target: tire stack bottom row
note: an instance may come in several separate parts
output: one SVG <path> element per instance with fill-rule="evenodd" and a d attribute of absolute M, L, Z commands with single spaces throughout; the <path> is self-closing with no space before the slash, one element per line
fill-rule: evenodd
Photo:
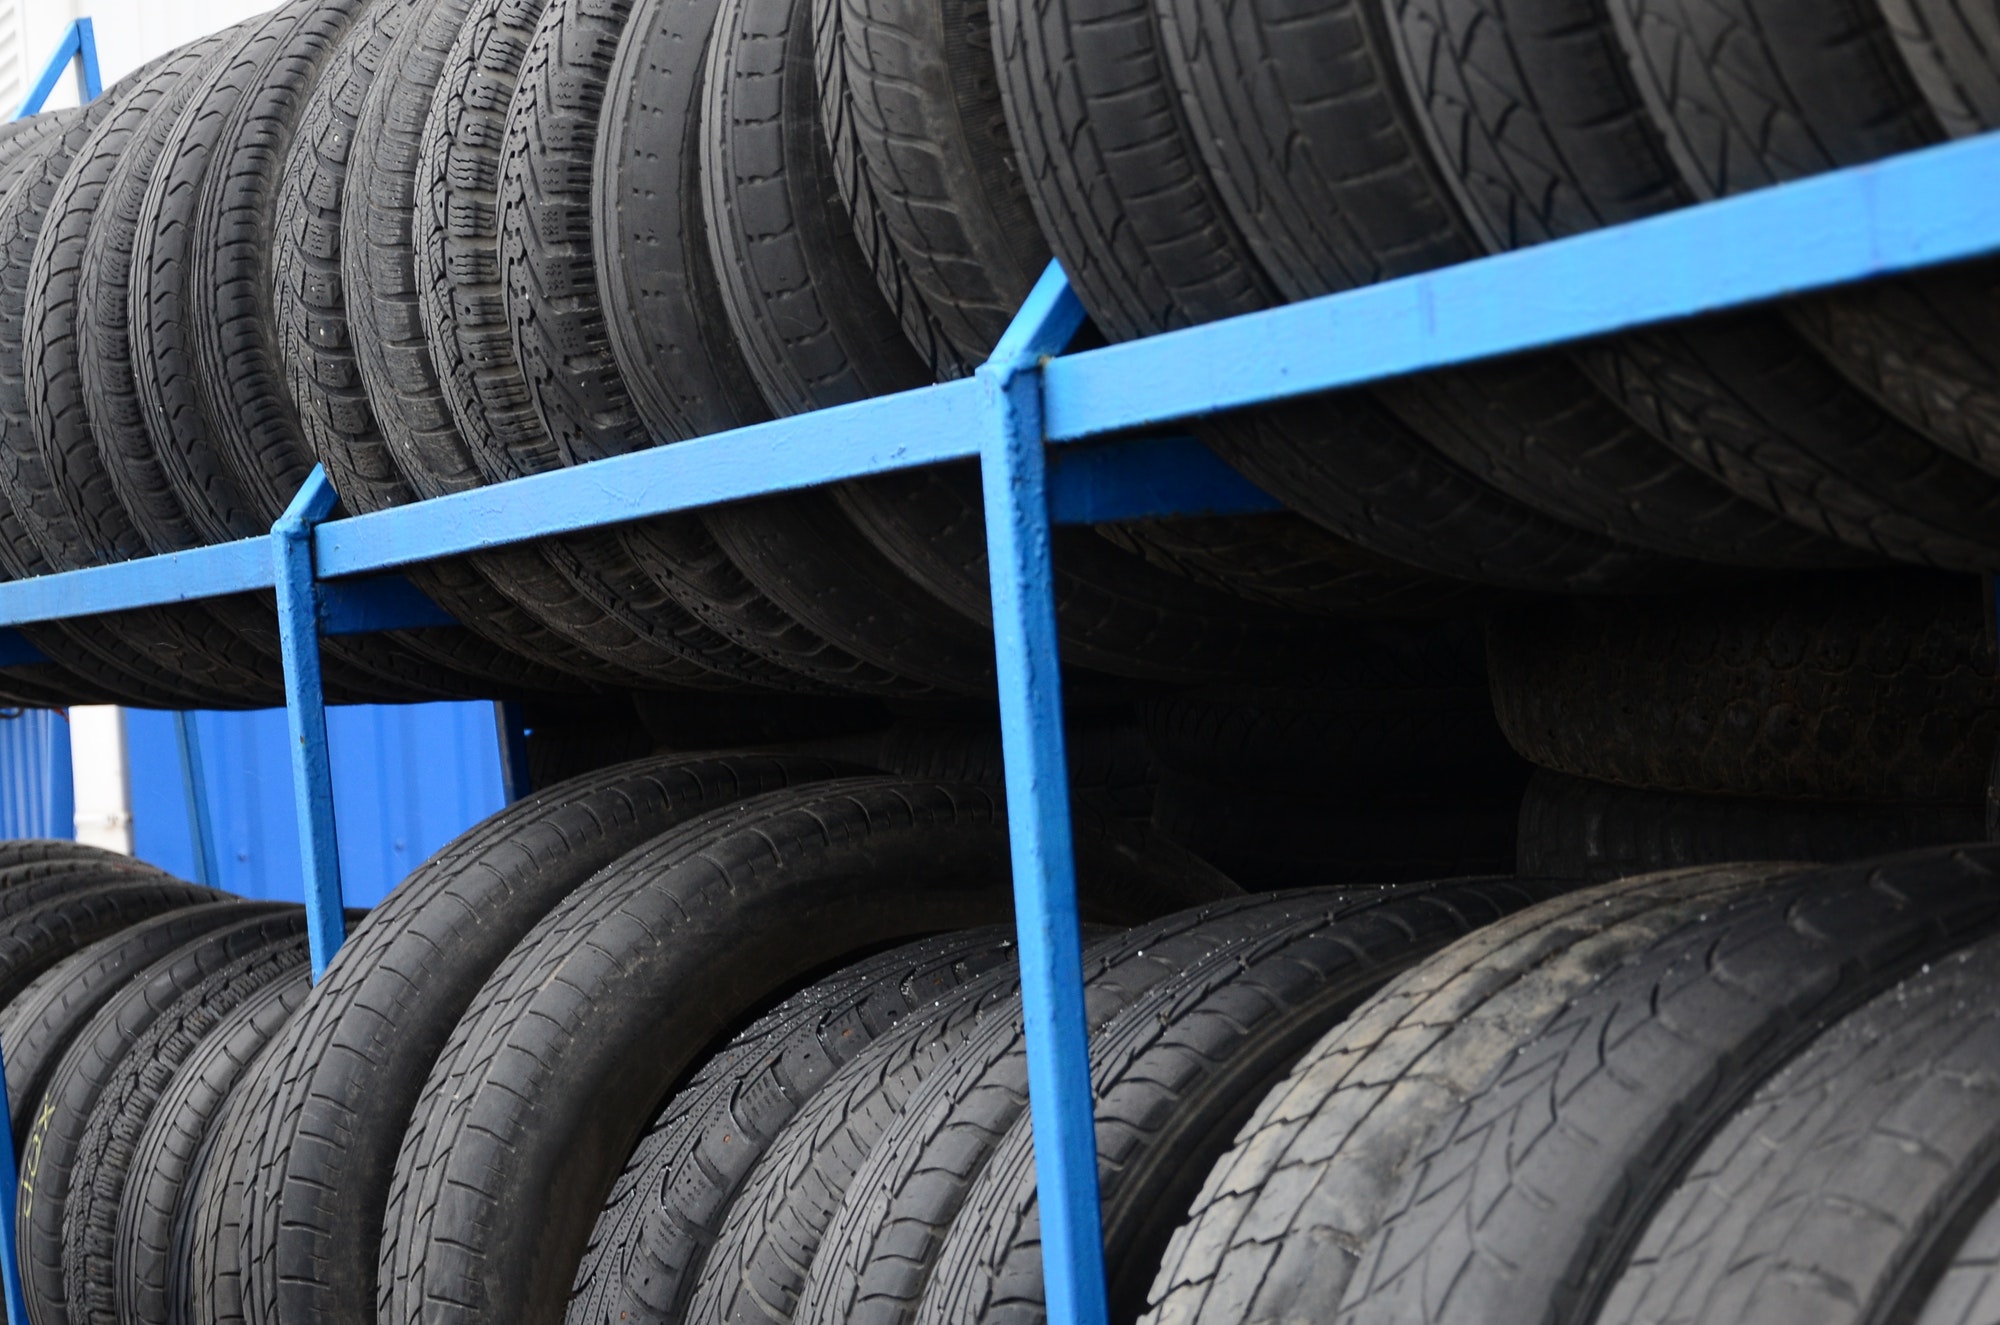
<path fill-rule="evenodd" d="M 301 909 L 232 899 L 84 847 L 26 841 L 0 846 L 0 1025 L 23 1178 L 18 1205 L 24 1281 L 35 1322 L 226 1320 L 686 1322 L 1016 1321 L 1044 1315 L 1036 1176 L 1003 807 L 986 785 L 915 780 L 820 755 L 652 756 L 552 786 L 465 833 L 364 916 L 320 984 L 310 985 Z M 1514 875 L 1248 893 L 1154 832 L 1081 801 L 1076 827 L 1103 1228 L 1113 1319 L 1157 1321 L 1947 1321 L 1988 1291 L 2000 1140 L 2000 847 L 1932 848 L 1839 865 L 1738 862 L 1592 882 Z"/>

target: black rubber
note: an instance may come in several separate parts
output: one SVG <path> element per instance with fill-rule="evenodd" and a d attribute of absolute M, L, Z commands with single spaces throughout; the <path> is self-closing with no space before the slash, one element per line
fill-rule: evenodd
<path fill-rule="evenodd" d="M 611 862 L 683 822 L 733 801 L 853 772 L 851 766 L 801 756 L 651 758 L 543 789 L 467 831 L 421 866 L 360 924 L 295 1022 L 278 1039 L 244 1106 L 255 1111 L 254 1180 L 242 1237 L 250 1289 L 244 1311 L 254 1322 L 368 1322 L 376 1300 L 376 1259 L 397 1151 L 426 1078 L 475 994 L 518 941 L 569 893 Z"/>
<path fill-rule="evenodd" d="M 442 65 L 466 12 L 468 0 L 418 0 L 413 10 L 397 3 L 372 11 L 375 23 L 401 25 L 361 103 L 348 154 L 342 213 L 341 283 L 349 325 L 348 342 L 388 458 L 380 461 L 360 419 L 353 420 L 353 431 L 320 439 L 328 449 L 350 453 L 332 472 L 348 472 L 344 496 L 364 510 L 476 487 L 483 481 L 450 413 L 418 312 L 413 225 L 414 180 L 424 127 Z M 599 658 L 547 626 L 528 609 L 517 583 L 540 584 L 556 574 L 534 549 L 503 549 L 493 554 L 419 568 L 429 577 L 426 587 L 446 607 L 458 606 L 461 619 L 489 630 L 489 637 L 563 671 L 600 684 L 632 684 L 638 677 Z M 369 46 L 354 52 L 352 78 L 366 75 Z"/>
<path fill-rule="evenodd" d="M 0 840 L 0 879 L 17 866 L 70 861 L 81 861 L 124 867 L 135 863 L 131 857 L 87 844 L 65 839 L 12 838 Z"/>
<path fill-rule="evenodd" d="M 114 378 L 113 387 L 130 386 L 129 409 L 107 410 L 91 420 L 128 516 L 155 553 L 269 532 L 259 493 L 238 472 L 211 396 L 240 374 L 259 382 L 268 366 L 254 335 L 227 349 L 211 340 L 223 321 L 244 332 L 235 316 L 260 301 L 255 273 L 217 271 L 214 263 L 255 262 L 268 219 L 261 196 L 288 145 L 293 101 L 328 43 L 345 25 L 350 0 L 321 7 L 309 0 L 293 0 L 256 22 L 172 117 L 154 155 L 151 175 L 135 171 L 122 185 L 142 194 L 132 227 L 109 226 L 104 247 L 121 251 L 128 287 L 123 308 L 130 347 L 98 343 L 93 358 L 128 355 L 133 377 Z M 397 702 L 468 694 L 478 688 L 391 641 L 348 636 L 324 642 L 326 683 L 336 699 Z M 271 598 L 214 600 L 232 628 L 258 642 L 273 633 Z M 253 424 L 290 410 L 280 381 L 243 406 Z M 259 453 L 276 474 L 297 457 Z"/>
<path fill-rule="evenodd" d="M 68 1319 L 78 1325 L 115 1325 L 132 1313 L 120 1294 L 116 1270 L 120 1208 L 129 1189 L 144 1185 L 150 1175 L 134 1167 L 135 1148 L 175 1080 L 207 1037 L 234 1011 L 270 985 L 292 985 L 294 1005 L 310 982 L 308 944 L 302 935 L 253 952 L 218 970 L 167 1008 L 123 1053 L 90 1113 L 71 1163 L 61 1225 L 63 1286 Z"/>
<path fill-rule="evenodd" d="M 260 1080 L 265 1059 L 261 1052 L 241 1073 L 236 1085 L 227 1092 L 216 1120 L 210 1124 L 190 1162 L 193 1189 L 182 1194 L 184 1212 L 166 1227 L 172 1240 L 166 1260 L 164 1298 L 170 1314 L 177 1310 L 185 1312 L 173 1325 L 239 1325 L 244 1321 L 241 1240 L 244 1189 L 249 1176 L 248 1158 L 256 1137 L 257 1112 L 246 1088 Z"/>
<path fill-rule="evenodd" d="M 1395 896 L 1360 911 L 1338 890 L 1306 894 L 1241 949 L 1194 964 L 1161 982 L 1103 1026 L 1092 1038 L 1091 1059 L 1110 1310 L 1114 1319 L 1136 1320 L 1171 1235 L 1215 1160 L 1225 1151 L 1260 1099 L 1314 1043 L 1396 974 L 1471 931 L 1555 893 L 1548 885 L 1509 881 L 1450 885 Z M 943 1234 L 913 1318 L 920 1325 L 965 1325 L 1029 1319 L 1045 1308 L 1032 1121 L 1023 1113 L 1001 1135 Z M 942 1132 L 929 1151 L 941 1157 L 946 1142 Z"/>
<path fill-rule="evenodd" d="M 1640 103 L 1664 139 L 1664 158 L 1691 196 L 1710 198 L 1930 145 L 1947 134 L 1909 68 L 1876 0 L 1799 4 L 1793 0 L 1738 0 L 1691 7 L 1676 0 L 1617 0 L 1608 7 L 1607 43 L 1617 42 Z M 1995 558 L 1983 539 L 2000 441 L 1990 426 L 2000 409 L 2000 353 L 1993 349 L 1994 318 L 1979 296 L 1994 285 L 1994 263 L 1965 272 L 1889 282 L 1883 288 L 1796 303 L 1791 321 L 1856 384 L 1955 454 L 1923 464 L 1921 447 L 1878 445 L 1854 456 L 1818 445 L 1823 501 L 1838 498 L 1848 516 L 1875 518 L 1884 507 L 1915 526 L 1881 531 L 1917 544 L 1896 549 L 1898 557 L 1989 569 Z M 1700 51 L 1728 49 L 1729 80 L 1719 83 Z M 1983 471 L 1963 463 L 1958 456 L 1987 464 Z M 1968 542 L 1985 556 L 1968 559 Z M 1884 477 L 1901 485 L 1884 491 Z"/>
<path fill-rule="evenodd" d="M 128 1050 L 185 994 L 242 957 L 304 936 L 304 909 L 288 908 L 235 923 L 196 939 L 153 965 L 102 1007 L 68 1050 L 50 1083 L 21 1157 L 19 1209 L 22 1283 L 35 1325 L 61 1325 L 70 1319 L 63 1277 L 64 1250 L 63 1223 L 70 1173 L 92 1113 Z"/>
<path fill-rule="evenodd" d="M 941 332 L 957 362 L 933 352 L 944 376 L 958 376 L 987 357 L 1052 257 L 1020 175 L 1001 106 L 986 0 L 917 3 L 910 0 L 813 0 L 813 20 L 820 105 L 838 181 L 878 281 L 919 351 Z"/>
<path fill-rule="evenodd" d="M 679 1089 L 634 1152 L 596 1222 L 565 1313 L 568 1324 L 684 1320 L 707 1251 L 743 1182 L 779 1133 L 836 1073 L 884 1035 L 992 971 L 1015 965 L 1013 931 L 995 927 L 922 940 L 845 969 L 787 999 L 736 1036 Z"/>
<path fill-rule="evenodd" d="M 2000 1290 L 2000 1203 L 1990 1204 L 1938 1275 L 1933 1291 L 1913 1318 L 1916 1325 L 1976 1325 L 1980 1320 L 1990 1319 Z"/>
<path fill-rule="evenodd" d="M 1504 1069 L 1466 1078 L 1469 1094 L 1433 1117 L 1356 1269 L 1341 1318 L 1355 1324 L 1592 1318 L 1672 1187 L 1759 1085 L 1833 1023 L 1901 980 L 2000 926 L 2000 847 L 1911 853 L 1807 874 L 1685 924 L 1566 1004 L 1522 1019 L 1508 1040 L 1525 1049 Z M 1468 1033 L 1445 1036 L 1441 1062 Z"/>
<path fill-rule="evenodd" d="M 193 1242 L 204 1157 L 213 1153 L 213 1138 L 238 1084 L 259 1071 L 261 1050 L 298 1009 L 307 990 L 301 981 L 269 983 L 222 1018 L 185 1061 L 134 1144 L 128 1185 L 119 1205 L 114 1264 L 117 1297 L 135 1319 L 191 1325 L 197 1321 L 193 1299 Z"/>
<path fill-rule="evenodd" d="M 1150 0 L 1073 11 L 1070 5 L 998 0 L 992 11 L 1008 121 L 1044 230 L 1097 324 L 1113 339 L 1124 339 L 1268 307 L 1280 298 L 1229 215 L 1206 169 L 1171 85 Z M 1253 411 L 1201 426 L 1200 436 L 1250 477 L 1335 533 L 1397 563 L 1504 587 L 1569 590 L 1624 585 L 1685 573 L 1672 560 L 1637 551 L 1538 514 L 1456 466 L 1370 395 L 1348 395 Z M 1420 426 L 1483 430 L 1479 420 L 1432 398 Z"/>
<path fill-rule="evenodd" d="M 1601 1309 L 1600 1318 L 1643 1325 L 1685 1320 L 1814 1320 L 1834 1325 L 1913 1319 L 1936 1285 L 1939 1262 L 1955 1256 L 1967 1226 L 1991 1202 L 2000 1163 L 2000 943 L 1988 939 L 1931 965 L 1836 1023 L 1760 1089 L 1706 1146 L 1678 1187 L 1658 1209 Z"/>
<path fill-rule="evenodd" d="M 550 1319 L 560 1312 L 594 1218 L 645 1123 L 695 1058 L 759 1005 L 862 950 L 929 932 L 1005 920 L 1009 912 L 1004 823 L 997 796 L 990 789 L 859 779 L 753 799 L 698 819 L 630 857 L 566 900 L 489 980 L 436 1067 L 404 1144 L 385 1222 L 381 1318 L 416 1321 L 443 1302 L 492 1303 Z M 1076 826 L 1084 918 L 1127 921 L 1234 892 L 1233 886 L 1180 853 L 1139 839 L 1086 813 Z M 481 1211 L 504 1209 L 529 1191 L 543 1216 L 532 1224 L 493 1220 Z M 586 950 L 611 959 L 579 965 L 569 956 Z M 662 925 L 700 940 L 680 943 L 663 936 Z M 479 1138 L 509 1136 L 497 1150 Z"/>
<path fill-rule="evenodd" d="M 1299 1060 L 1289 1078 L 1266 1093 L 1226 1154 L 1211 1168 L 1184 1224 L 1175 1232 L 1149 1295 L 1148 1325 L 1174 1321 L 1330 1320 L 1432 1126 L 1477 1092 L 1495 1070 L 1514 1063 L 1524 1041 L 1622 964 L 1781 886 L 1807 866 L 1708 867 L 1623 881 L 1550 900 L 1478 931 L 1404 974 Z"/>
<path fill-rule="evenodd" d="M 465 12 L 439 73 L 414 182 L 416 269 L 423 323 L 446 402 L 484 482 L 562 467 L 564 458 L 533 406 L 507 314 L 501 257 L 507 109 L 522 86 L 528 55 L 548 19 L 561 17 L 545 0 L 477 0 Z M 599 531 L 537 545 L 544 565 L 526 557 L 507 566 L 511 592 L 543 621 L 603 659 L 657 682 L 720 689 L 770 684 L 787 674 L 700 620 L 637 565 L 617 534 Z"/>
<path fill-rule="evenodd" d="M 301 111 L 289 159 L 279 175 L 271 222 L 273 304 L 266 329 L 292 395 L 300 448 L 325 466 L 344 502 L 357 514 L 407 502 L 413 494 L 394 465 L 355 360 L 342 275 L 342 240 L 348 206 L 347 169 L 369 90 L 405 19 L 419 8 L 418 0 L 388 0 L 370 5 L 324 63 L 317 85 Z M 449 661 L 502 694 L 576 689 L 567 673 L 536 663 L 535 634 L 529 625 L 526 649 L 517 635 L 527 620 L 469 567 L 458 564 L 417 570 L 420 585 L 473 633 L 455 637 L 425 636 L 434 651 L 450 646 Z"/>
<path fill-rule="evenodd" d="M 1735 591 L 1686 597 L 1559 602 L 1494 617 L 1487 649 L 1499 724 L 1516 750 L 1542 768 L 1643 789 L 1738 796 L 1961 806 L 1983 800 L 1994 743 L 2000 735 L 2000 694 L 1979 581 L 1919 571 L 1889 571 L 1776 581 Z"/>
<path fill-rule="evenodd" d="M 1879 9 L 1917 85 L 1947 133 L 1956 139 L 2000 124 L 2000 24 L 1990 9 L 1962 0 L 1877 0 Z"/>
<path fill-rule="evenodd" d="M 222 893 L 168 879 L 150 871 L 126 873 L 79 874 L 16 885 L 0 893 L 0 1009 L 22 995 L 38 976 L 91 943 L 163 913 L 222 899 Z"/>
<path fill-rule="evenodd" d="M 113 314 L 111 309 L 92 307 L 84 296 L 93 270 L 88 250 L 101 216 L 117 206 L 116 172 L 122 160 L 144 157 L 148 120 L 184 97 L 241 32 L 238 28 L 214 35 L 172 54 L 124 84 L 122 94 L 77 153 L 47 206 L 47 216 L 30 270 L 21 358 L 33 456 L 22 456 L 10 466 L 14 508 L 40 556 L 54 569 L 70 570 L 144 554 L 147 548 L 123 513 L 96 444 L 91 418 L 104 404 L 86 392 L 83 375 L 84 332 Z M 282 696 L 266 653 L 227 628 L 206 606 L 192 604 L 143 614 L 160 625 L 145 653 L 237 703 L 275 704 Z M 103 215 L 106 228 L 118 223 Z M 115 295 L 122 310 L 123 288 Z"/>
<path fill-rule="evenodd" d="M 0 1044 L 5 1047 L 9 1107 L 17 1150 L 24 1145 L 42 1096 L 65 1050 L 99 1009 L 138 974 L 174 950 L 230 921 L 253 913 L 248 903 L 229 901 L 194 905 L 143 921 L 90 945 L 44 972 L 0 1013 Z"/>
<path fill-rule="evenodd" d="M 1987 838 L 1985 805 L 1881 805 L 1691 795 L 1637 790 L 1542 771 L 1531 780 L 1521 804 L 1516 869 L 1525 876 L 1602 881 L 1658 870 L 1741 860 L 1788 860 L 1840 863 L 1909 849 L 1980 841 Z"/>

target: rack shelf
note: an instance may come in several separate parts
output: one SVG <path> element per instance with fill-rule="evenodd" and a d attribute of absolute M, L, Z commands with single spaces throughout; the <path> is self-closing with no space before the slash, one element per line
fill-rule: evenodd
<path fill-rule="evenodd" d="M 990 362 L 973 377 L 349 519 L 324 522 L 336 496 L 317 471 L 270 537 L 0 585 L 0 628 L 262 589 L 278 591 L 315 976 L 341 939 L 341 912 L 317 637 L 448 622 L 394 571 L 415 563 L 720 503 L 946 462 L 978 460 L 983 476 L 1050 1319 L 1070 1325 L 1098 1325 L 1106 1315 L 1050 562 L 1050 524 L 1275 509 L 1275 502 L 1188 438 L 1121 438 L 1222 411 L 1535 349 L 2000 251 L 2000 136 L 1990 135 L 1461 266 L 1087 353 L 1063 354 L 1085 315 L 1058 267 L 1045 274 Z M 0 667 L 34 661 L 34 651 L 12 630 L 0 630 Z"/>

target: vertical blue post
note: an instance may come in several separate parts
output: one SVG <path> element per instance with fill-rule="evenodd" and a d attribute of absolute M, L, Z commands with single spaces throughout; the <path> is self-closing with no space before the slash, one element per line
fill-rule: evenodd
<path fill-rule="evenodd" d="M 979 370 L 988 434 L 982 445 L 982 469 L 1029 1075 L 1047 1313 L 1052 1325 L 1105 1325 L 1108 1316 L 1073 844 L 1063 727 L 1040 374 L 1041 359 L 1064 349 L 1081 324 L 1084 314 L 1059 267 L 1051 263 L 989 362 Z"/>
<path fill-rule="evenodd" d="M 193 856 L 193 881 L 206 886 L 215 886 L 220 876 L 198 729 L 194 714 L 176 711 L 173 720 Z"/>
<path fill-rule="evenodd" d="M 79 99 L 82 103 L 94 102 L 102 93 L 103 87 L 93 22 L 89 17 L 80 17 L 72 25 L 76 37 L 77 71 Z"/>
<path fill-rule="evenodd" d="M 313 562 L 313 529 L 331 513 L 338 498 L 322 467 L 316 466 L 291 504 L 272 529 L 272 537 L 288 721 L 313 978 L 319 980 L 344 938 L 342 895 L 320 660 L 319 593 Z"/>
<path fill-rule="evenodd" d="M 494 706 L 500 757 L 503 794 L 506 803 L 511 805 L 526 798 L 533 790 L 528 753 L 526 720 L 522 704 L 514 701 L 499 701 Z"/>

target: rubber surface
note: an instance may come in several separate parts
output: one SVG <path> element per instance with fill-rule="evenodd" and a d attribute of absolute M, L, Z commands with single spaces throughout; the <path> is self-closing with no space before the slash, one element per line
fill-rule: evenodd
<path fill-rule="evenodd" d="M 832 761 L 799 757 L 742 756 L 651 759 L 604 770 L 540 791 L 474 827 L 434 854 L 359 925 L 294 1023 L 278 1039 L 244 1106 L 257 1116 L 240 1255 L 250 1286 L 242 1309 L 251 1321 L 369 1321 L 377 1298 L 376 1259 L 396 1156 L 427 1076 L 480 988 L 519 940 L 572 890 L 622 856 L 686 820 L 735 801 L 855 771 Z"/>
<path fill-rule="evenodd" d="M 39 975 L 89 944 L 156 915 L 222 899 L 222 893 L 168 879 L 150 870 L 119 874 L 106 871 L 18 884 L 0 893 L 0 1009 L 20 997 Z"/>
<path fill-rule="evenodd" d="M 415 1320 L 449 1302 L 468 1308 L 559 1312 L 594 1218 L 642 1127 L 694 1058 L 760 1003 L 858 951 L 922 933 L 1005 920 L 1011 894 L 998 798 L 990 790 L 860 779 L 757 798 L 697 820 L 620 863 L 549 916 L 494 975 L 438 1063 L 398 1160 L 382 1255 L 386 1319 Z M 1232 885 L 1178 853 L 1144 844 L 1085 813 L 1078 820 L 1079 873 L 1085 919 L 1134 919 L 1233 891 Z M 529 1191 L 545 1216 L 533 1225 L 493 1222 L 478 1211 L 503 1209 Z M 632 954 L 585 970 L 570 953 Z M 662 940 L 660 925 L 701 939 L 692 943 Z M 497 1150 L 479 1139 L 500 1134 L 513 1139 Z M 556 971 L 571 972 L 588 987 L 573 987 Z"/>
<path fill-rule="evenodd" d="M 1832 1324 L 1912 1318 L 1933 1287 L 1934 1263 L 1954 1253 L 1967 1221 L 1988 1203 L 2000 1162 L 1994 1093 L 2000 1089 L 2000 1038 L 1996 1026 L 2000 945 L 1989 939 L 1932 964 L 1835 1024 L 1760 1089 L 1710 1142 L 1657 1213 L 1605 1301 L 1602 1318 L 1646 1325 L 1667 1321 L 1813 1319 Z"/>
<path fill-rule="evenodd" d="M 1493 618 L 1488 647 L 1495 705 L 1502 729 L 1517 751 L 1540 767 L 1638 788 L 1727 795 L 1965 806 L 1983 799 L 2000 707 L 1982 593 L 1978 581 L 1911 570 L 1777 581 L 1752 588 L 1689 597 L 1554 603 Z"/>
<path fill-rule="evenodd" d="M 1358 911 L 1340 891 L 1322 890 L 1295 898 L 1289 915 L 1272 916 L 1256 939 L 1225 955 L 1212 956 L 1160 982 L 1093 1036 L 1091 1055 L 1111 1313 L 1115 1319 L 1136 1319 L 1171 1235 L 1210 1168 L 1265 1093 L 1312 1044 L 1397 973 L 1453 940 L 1555 892 L 1549 886 L 1511 881 L 1456 884 L 1402 892 Z M 1045 1310 L 1032 1119 L 1023 1114 L 1001 1136 L 944 1233 L 914 1318 L 921 1325 L 1031 1320 Z"/>
<path fill-rule="evenodd" d="M 1013 931 L 1001 926 L 922 940 L 851 966 L 785 1000 L 721 1048 L 676 1094 L 639 1144 L 597 1219 L 588 1251 L 577 1273 L 565 1319 L 573 1325 L 595 1322 L 683 1321 L 708 1249 L 737 1193 L 778 1134 L 836 1073 L 884 1035 L 992 971 L 1014 966 Z"/>

